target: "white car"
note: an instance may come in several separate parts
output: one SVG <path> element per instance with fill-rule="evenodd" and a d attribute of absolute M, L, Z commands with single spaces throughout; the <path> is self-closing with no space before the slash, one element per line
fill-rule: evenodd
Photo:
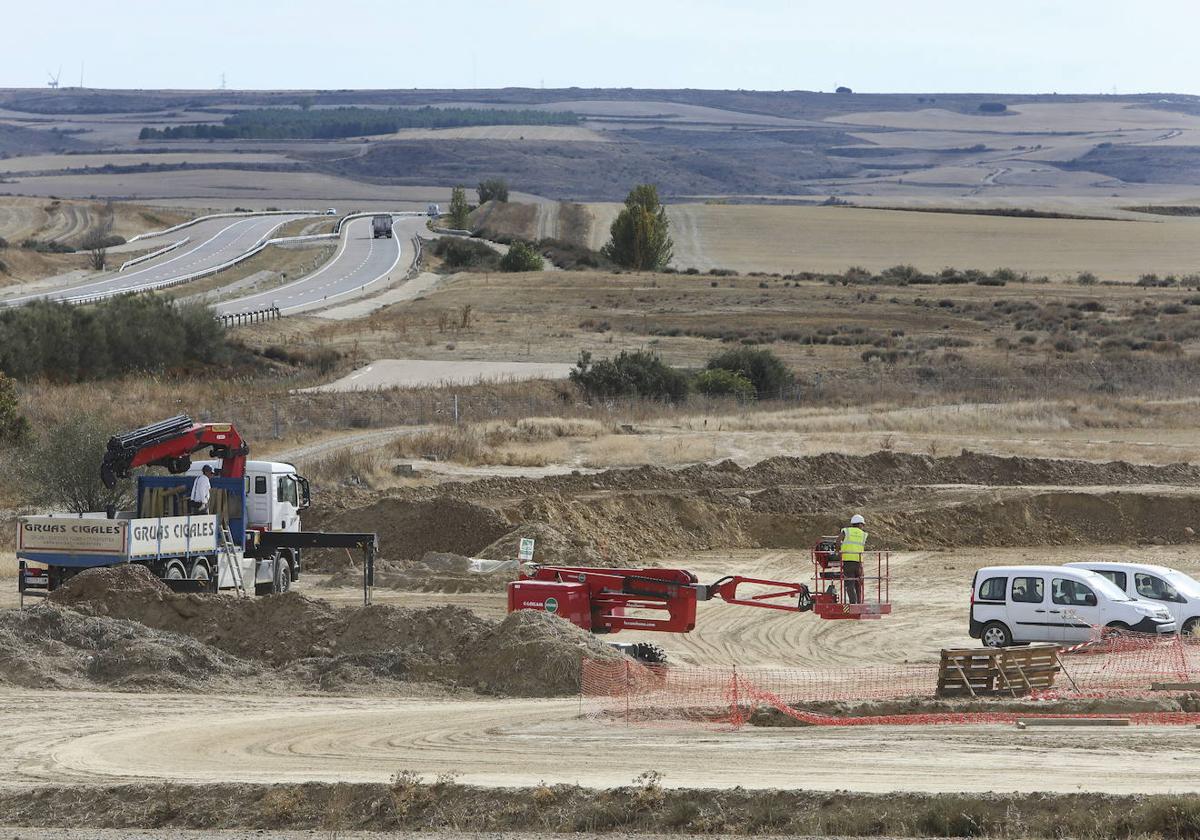
<path fill-rule="evenodd" d="M 968 633 L 990 648 L 1030 642 L 1051 642 L 1067 644 L 1086 641 L 1093 637 L 1094 629 L 1106 627 L 1148 633 L 1175 633 L 1177 623 L 1165 606 L 1128 596 L 1105 577 L 1084 568 L 1028 565 L 986 567 L 977 571 L 973 582 Z"/>
<path fill-rule="evenodd" d="M 1163 566 L 1150 564 L 1098 561 L 1094 562 L 1081 561 L 1064 564 L 1070 567 L 1084 568 L 1102 575 L 1129 596 L 1156 603 L 1170 611 L 1182 633 L 1189 634 L 1200 633 L 1200 583 L 1185 573 Z"/>
<path fill-rule="evenodd" d="M 325 211 L 325 215 L 333 216 L 337 215 L 337 210 L 331 207 Z"/>

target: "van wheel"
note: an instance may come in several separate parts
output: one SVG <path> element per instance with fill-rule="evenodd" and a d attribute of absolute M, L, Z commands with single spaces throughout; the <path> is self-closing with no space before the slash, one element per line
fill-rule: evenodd
<path fill-rule="evenodd" d="M 985 625 L 981 633 L 981 640 L 984 646 L 995 648 L 1006 647 L 1012 645 L 1012 636 L 1007 626 L 1000 622 L 996 621 Z"/>
<path fill-rule="evenodd" d="M 1108 624 L 1101 633 L 1101 638 L 1110 638 L 1119 633 L 1124 633 L 1130 631 L 1130 625 L 1123 622 L 1115 621 Z"/>
<path fill-rule="evenodd" d="M 1200 635 L 1200 618 L 1193 617 L 1187 620 L 1182 627 L 1182 635 L 1189 636 L 1195 636 Z"/>

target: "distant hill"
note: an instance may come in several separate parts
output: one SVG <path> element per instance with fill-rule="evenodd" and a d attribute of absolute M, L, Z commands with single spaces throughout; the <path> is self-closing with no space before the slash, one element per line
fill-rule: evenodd
<path fill-rule="evenodd" d="M 92 148 L 91 144 L 81 140 L 73 135 L 53 130 L 34 129 L 0 123 L 0 156 L 6 157 L 72 151 L 82 151 Z"/>

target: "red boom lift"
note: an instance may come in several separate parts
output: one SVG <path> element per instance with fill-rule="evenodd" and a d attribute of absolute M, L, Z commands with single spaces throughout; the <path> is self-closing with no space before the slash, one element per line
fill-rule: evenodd
<path fill-rule="evenodd" d="M 848 603 L 835 538 L 823 538 L 812 551 L 813 585 L 733 575 L 724 577 L 711 584 L 701 584 L 693 573 L 680 569 L 619 569 L 531 564 L 522 568 L 520 578 L 508 585 L 508 612 L 527 609 L 554 613 L 584 629 L 599 634 L 614 633 L 627 628 L 650 631 L 685 633 L 695 629 L 697 602 L 721 599 L 726 603 L 789 612 L 812 612 L 824 619 L 874 620 L 891 613 L 889 578 L 889 556 L 887 552 L 865 552 L 863 559 L 864 570 L 873 566 L 874 576 L 867 572 L 862 579 L 863 603 Z"/>

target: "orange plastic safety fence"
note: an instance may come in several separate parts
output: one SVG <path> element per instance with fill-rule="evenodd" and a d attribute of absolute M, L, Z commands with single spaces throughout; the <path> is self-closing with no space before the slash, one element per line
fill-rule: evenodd
<path fill-rule="evenodd" d="M 708 668 L 584 660 L 581 689 L 591 715 L 627 721 L 689 721 L 741 725 L 757 707 L 771 707 L 805 724 L 822 725 L 1005 723 L 1021 718 L 1057 716 L 1038 712 L 941 711 L 850 717 L 831 713 L 821 705 L 867 701 L 931 700 L 935 697 L 938 675 L 937 664 L 874 665 L 849 668 L 772 669 Z M 1118 698 L 1171 695 L 1171 691 L 1153 690 L 1156 684 L 1184 685 L 1200 681 L 1200 640 L 1184 637 L 1160 638 L 1125 632 L 1107 635 L 1058 658 L 1062 667 L 1054 689 L 1026 696 L 1036 700 Z M 1135 723 L 1200 723 L 1200 713 L 1172 712 L 1121 713 Z M 1068 717 L 1112 715 L 1071 713 Z"/>

